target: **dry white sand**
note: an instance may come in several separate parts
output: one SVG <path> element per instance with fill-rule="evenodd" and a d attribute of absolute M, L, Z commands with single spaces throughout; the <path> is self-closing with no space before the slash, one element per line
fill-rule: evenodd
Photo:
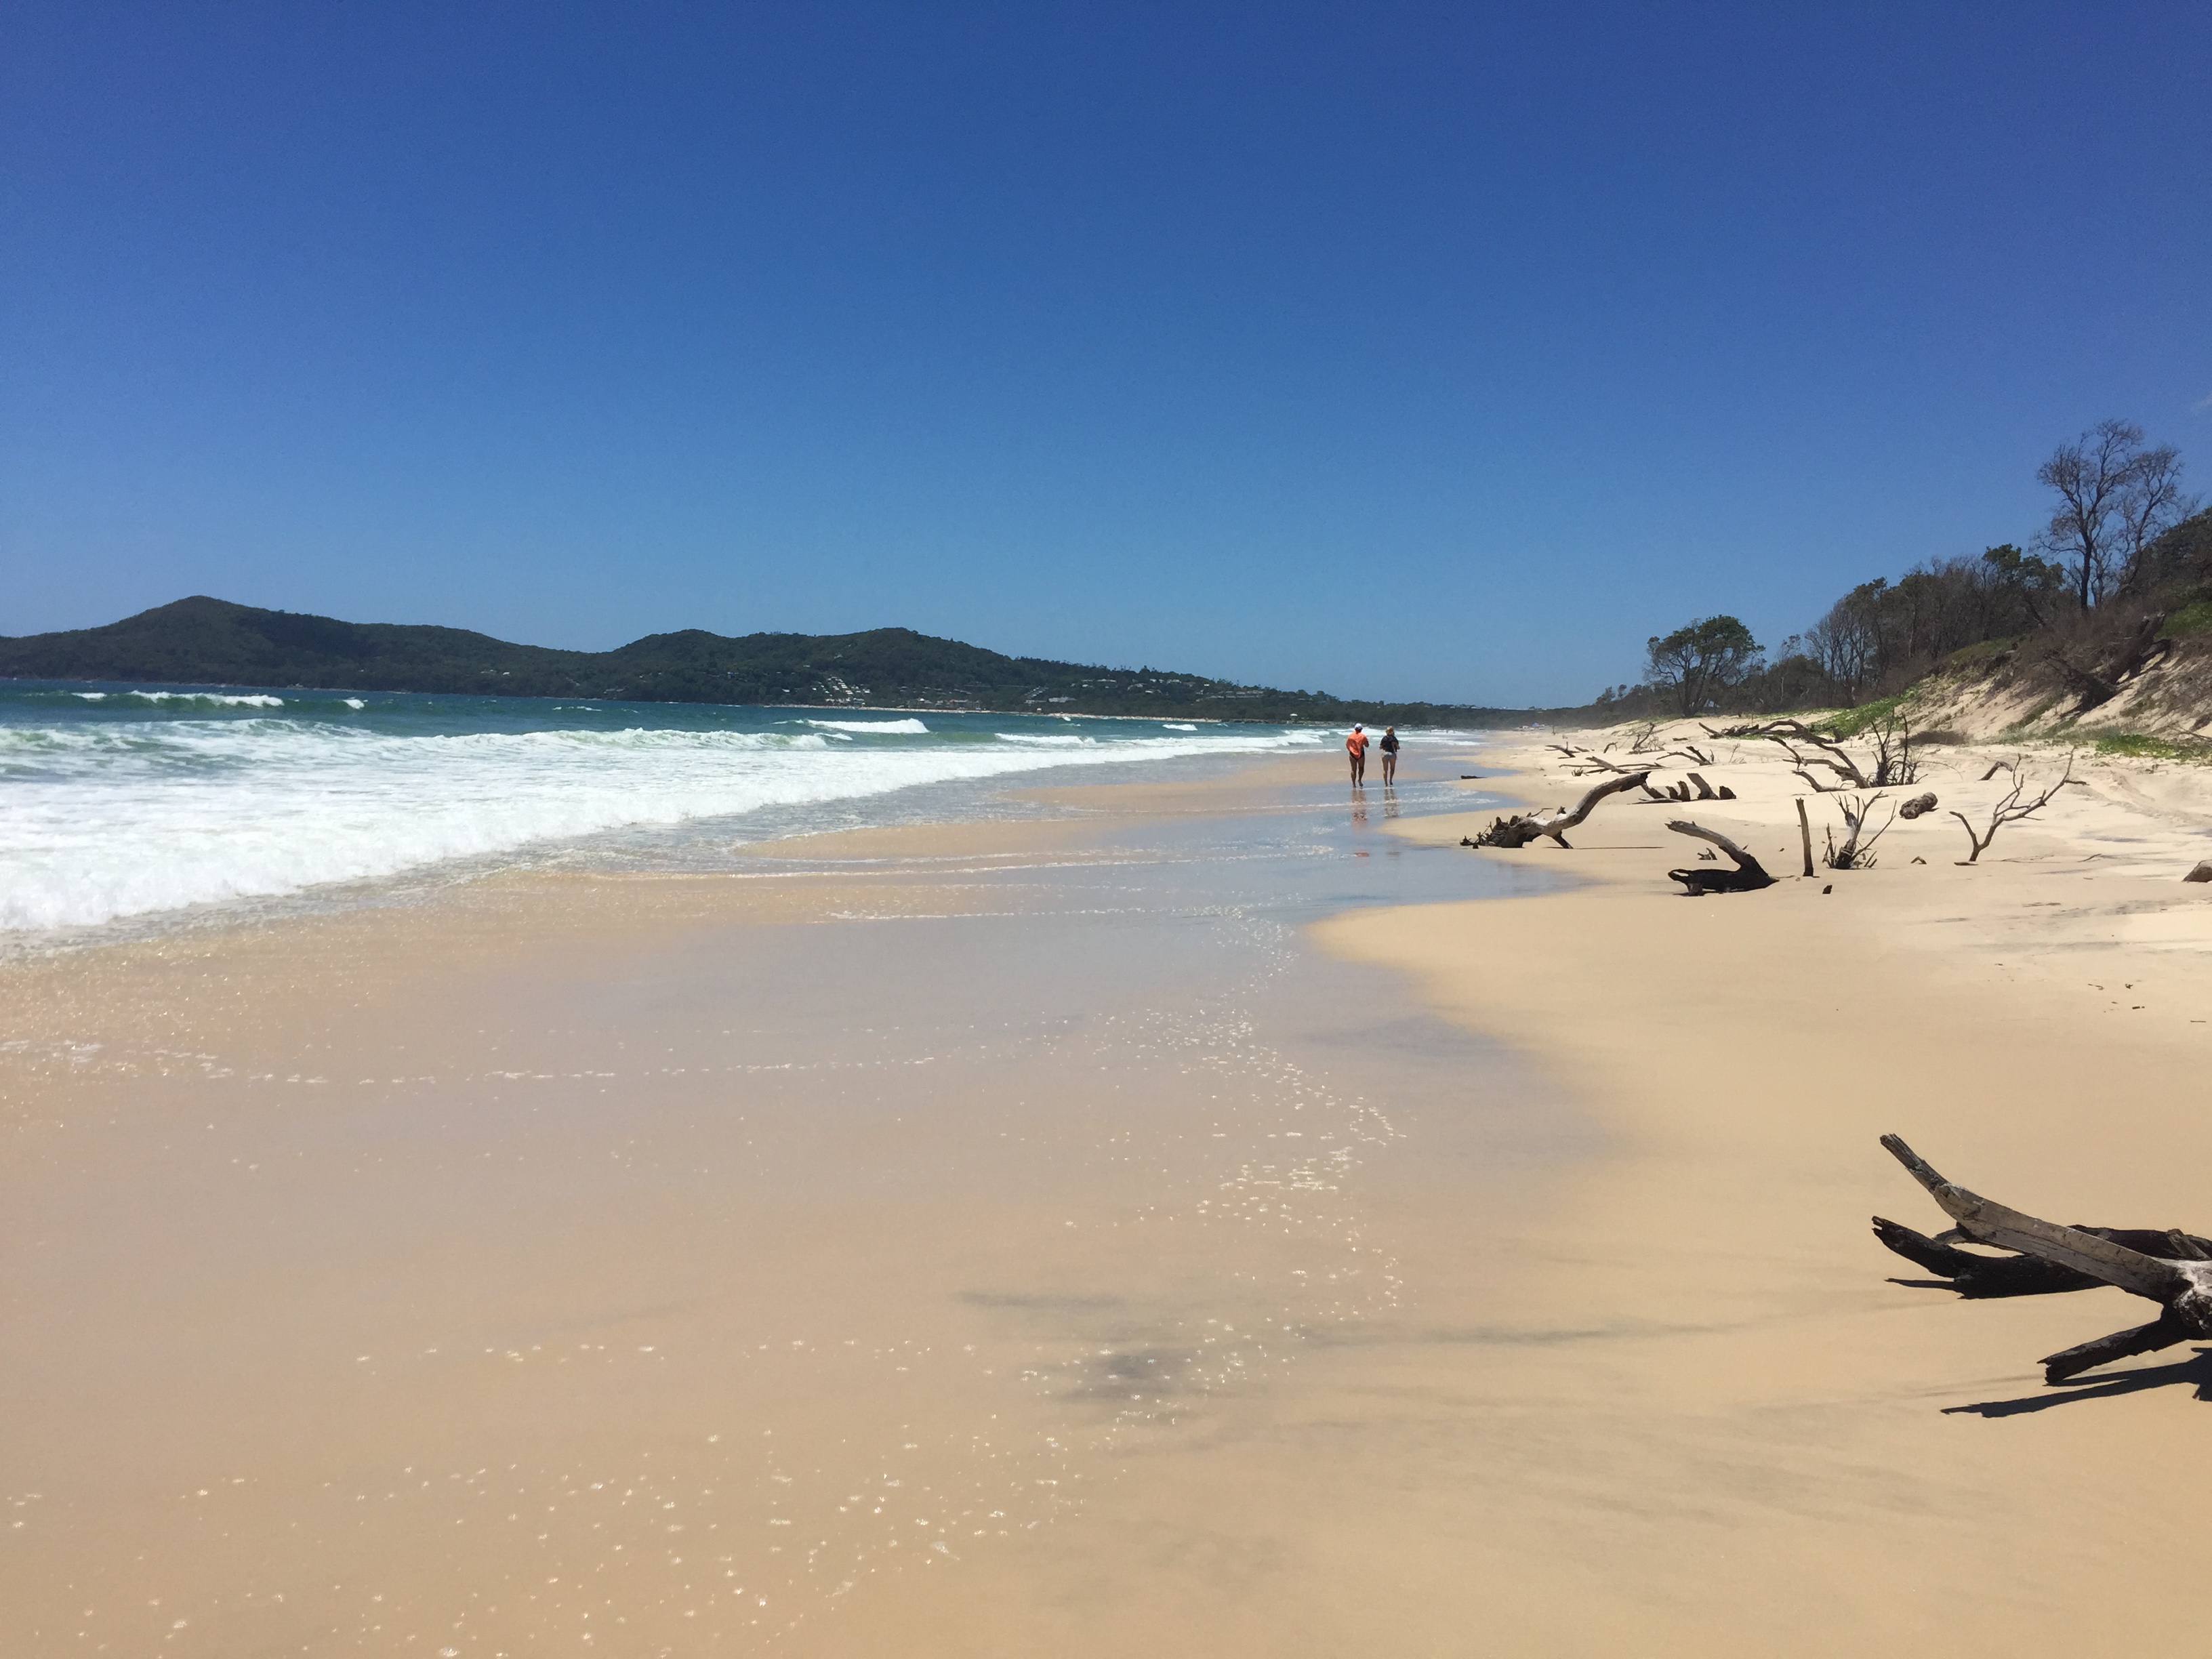
<path fill-rule="evenodd" d="M 1468 1372 L 1469 1419 L 1515 1425 L 1483 1474 L 1483 1537 L 1462 1565 L 1504 1613 L 1504 1652 L 1705 1654 L 2197 1650 L 2198 1499 L 2212 1472 L 2212 1352 L 2191 1344 L 2046 1389 L 2037 1358 L 2149 1316 L 2148 1305 L 2112 1290 L 1978 1304 L 1884 1280 L 1920 1275 L 1869 1237 L 1873 1212 L 1936 1231 L 1939 1212 L 1875 1142 L 1896 1131 L 1954 1179 L 2033 1212 L 2068 1222 L 2208 1230 L 2212 1160 L 2212 888 L 2178 879 L 2211 849 L 2212 773 L 2099 761 L 2038 820 L 2007 830 L 1972 869 L 1960 824 L 1940 816 L 1890 830 L 1874 869 L 1800 878 L 1795 777 L 1758 746 L 1726 744 L 1702 774 L 1740 799 L 1688 806 L 1609 799 L 1561 850 L 1466 854 L 1575 872 L 1581 886 L 1542 898 L 1344 915 L 1318 930 L 1331 949 L 1412 971 L 1430 1005 L 1537 1058 L 1545 1076 L 1600 1113 L 1609 1139 L 1537 1224 L 1495 1240 L 1506 1318 L 1525 1335 Z M 1731 834 L 1784 880 L 1765 892 L 1690 900 L 1663 877 L 1699 849 L 1663 825 L 1679 817 Z M 1542 738 L 1498 749 L 1507 792 L 1545 806 L 1571 801 L 1587 784 Z M 1919 789 L 1978 816 L 2007 785 L 1979 781 L 1994 753 L 1933 750 Z M 1493 814 L 1407 823 L 1401 834 L 1457 839 Z M 2045 750 L 2026 763 L 2048 780 L 2063 759 Z M 1837 822 L 1833 801 L 1811 799 L 1814 824 Z"/>

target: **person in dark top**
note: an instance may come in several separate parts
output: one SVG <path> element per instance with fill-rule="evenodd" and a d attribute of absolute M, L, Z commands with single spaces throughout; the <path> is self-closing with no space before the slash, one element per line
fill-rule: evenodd
<path fill-rule="evenodd" d="M 1393 783 L 1401 744 L 1394 725 L 1386 727 L 1386 731 L 1378 744 L 1382 758 L 1382 781 L 1386 787 Z"/>

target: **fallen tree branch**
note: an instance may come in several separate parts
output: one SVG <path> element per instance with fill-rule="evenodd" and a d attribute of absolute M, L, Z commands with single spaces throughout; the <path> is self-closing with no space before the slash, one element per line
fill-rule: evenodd
<path fill-rule="evenodd" d="M 1838 804 L 1848 833 L 1843 846 L 1836 847 L 1832 830 L 1828 832 L 1828 844 L 1824 860 L 1831 868 L 1841 871 L 1871 868 L 1875 861 L 1871 850 L 1874 843 L 1897 817 L 1894 806 L 1890 816 L 1869 833 L 1871 809 L 1886 797 L 1879 795 L 1866 798 L 1846 796 Z"/>
<path fill-rule="evenodd" d="M 1568 743 L 1556 743 L 1547 745 L 1565 757 L 1570 772 L 1576 775 L 1585 775 L 1592 772 L 1601 771 L 1626 775 L 1632 774 L 1637 769 L 1623 766 L 1606 758 L 1602 753 Z M 1648 765 L 1644 769 L 1646 773 L 1652 769 Z"/>
<path fill-rule="evenodd" d="M 1990 1255 L 1960 1249 L 1947 1240 L 1961 1236 L 1956 1231 L 1933 1238 L 1879 1216 L 1873 1222 L 1875 1235 L 1889 1249 L 1935 1275 L 1950 1281 L 1950 1287 L 1968 1300 L 2064 1292 L 2096 1287 L 2106 1282 L 2073 1267 L 2025 1255 Z M 2212 1240 L 2152 1230 L 2130 1230 L 2080 1225 L 2075 1230 L 2143 1253 L 2182 1255 L 2184 1251 L 2202 1252 L 2201 1259 L 2212 1259 Z"/>
<path fill-rule="evenodd" d="M 1669 871 L 1668 878 L 1683 884 L 1691 896 L 1704 896 L 1710 893 L 1753 891 L 1773 885 L 1774 879 L 1753 856 L 1726 836 L 1689 821 L 1669 821 L 1668 830 L 1710 842 L 1735 862 L 1734 870 L 1686 868 Z"/>
<path fill-rule="evenodd" d="M 1984 1287 L 1963 1293 L 1985 1295 L 2037 1294 L 2109 1284 L 2155 1303 L 2163 1310 L 2158 1320 L 2045 1357 L 2045 1382 L 2057 1382 L 2100 1364 L 2212 1335 L 2212 1242 L 2184 1232 L 2078 1228 L 2053 1224 L 2008 1207 L 1947 1181 L 1896 1135 L 1881 1140 L 1957 1224 L 1953 1233 L 1930 1239 L 1876 1217 L 1875 1231 L 1887 1247 L 1945 1278 L 1977 1281 Z M 1948 1247 L 1952 1237 L 2014 1253 L 2012 1259 L 1974 1257 Z"/>
<path fill-rule="evenodd" d="M 1572 811 L 1552 816 L 1528 814 L 1498 817 L 1490 828 L 1474 838 L 1462 838 L 1462 847 L 1519 848 L 1540 837 L 1548 837 L 1563 848 L 1571 848 L 1564 832 L 1582 823 L 1603 798 L 1620 791 L 1644 787 L 1650 774 L 1649 769 L 1607 780 L 1587 792 Z"/>
<path fill-rule="evenodd" d="M 1986 832 L 1978 832 L 1964 813 L 1953 810 L 1950 815 L 1959 819 L 1970 838 L 1970 858 L 1957 862 L 1963 866 L 1973 866 L 1992 842 L 1999 830 L 2007 824 L 2024 820 L 2042 809 L 2063 788 L 2081 782 L 2072 776 L 2073 754 L 2069 751 L 2064 775 L 2032 801 L 2022 804 L 2021 798 L 2027 786 L 2027 776 L 2021 772 L 2017 760 L 2012 766 L 2014 781 L 2011 789 L 1993 808 Z"/>
<path fill-rule="evenodd" d="M 1869 771 L 1837 740 L 1814 726 L 1794 719 L 1778 719 L 1718 729 L 1704 725 L 1706 734 L 1715 739 L 1771 741 L 1784 749 L 1802 777 L 1808 767 L 1826 768 L 1851 787 L 1866 791 L 1917 781 L 1917 763 L 1913 755 L 1910 729 L 1900 718 L 1893 717 L 1871 728 L 1875 751 Z M 1800 744 L 1817 752 L 1801 753 Z"/>

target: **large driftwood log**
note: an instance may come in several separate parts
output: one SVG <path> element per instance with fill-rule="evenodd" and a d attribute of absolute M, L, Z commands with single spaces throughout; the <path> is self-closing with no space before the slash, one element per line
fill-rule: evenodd
<path fill-rule="evenodd" d="M 2212 1241 L 2175 1230 L 2128 1230 L 2073 1227 L 2046 1222 L 1990 1200 L 1947 1181 L 1898 1137 L 1887 1134 L 1881 1141 L 1958 1225 L 1932 1239 L 1876 1217 L 1875 1232 L 1889 1249 L 1943 1278 L 1970 1297 L 2037 1294 L 2112 1285 L 2160 1304 L 2158 1320 L 2045 1357 L 2045 1381 L 2055 1383 L 2100 1364 L 2195 1339 L 2212 1338 Z M 2011 1251 L 2009 1257 L 1982 1257 L 1954 1248 L 1954 1239 Z"/>
<path fill-rule="evenodd" d="M 1683 884 L 1691 896 L 1702 896 L 1712 893 L 1757 890 L 1772 885 L 1774 881 L 1755 858 L 1727 836 L 1689 821 L 1671 821 L 1667 827 L 1672 831 L 1709 842 L 1733 860 L 1736 867 L 1731 870 L 1691 867 L 1669 871 L 1669 878 Z"/>
<path fill-rule="evenodd" d="M 2062 1292 L 2096 1287 L 2105 1282 L 2073 1268 L 2026 1255 L 1990 1255 L 1959 1249 L 1951 1240 L 1966 1237 L 1955 1231 L 1931 1237 L 1878 1216 L 1873 1219 L 1875 1234 L 1887 1248 L 1934 1275 L 1951 1281 L 1949 1286 L 1967 1300 Z M 2077 1224 L 2075 1230 L 2151 1255 L 2201 1250 L 2212 1260 L 2212 1242 L 2182 1233 L 2178 1249 L 2173 1233 L 2162 1231 L 2117 1229 Z"/>
<path fill-rule="evenodd" d="M 1647 769 L 1622 774 L 1589 789 L 1572 811 L 1553 814 L 1534 813 L 1498 817 L 1491 827 L 1474 838 L 1462 838 L 1462 847 L 1519 848 L 1540 838 L 1549 838 L 1564 849 L 1570 848 L 1564 831 L 1580 826 L 1603 798 L 1621 791 L 1644 787 L 1650 772 Z"/>

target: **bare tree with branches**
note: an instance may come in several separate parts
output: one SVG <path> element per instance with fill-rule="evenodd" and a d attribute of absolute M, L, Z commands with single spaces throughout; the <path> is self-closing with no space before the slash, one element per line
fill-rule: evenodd
<path fill-rule="evenodd" d="M 2029 782 L 2017 759 L 2011 765 L 2013 786 L 1992 810 L 1987 830 L 1979 833 L 1964 813 L 1954 810 L 1950 814 L 1960 821 L 1970 838 L 1970 858 L 1958 861 L 1961 866 L 1975 864 L 2005 824 L 2023 821 L 2042 809 L 2063 788 L 2081 782 L 2071 775 L 2075 757 L 2069 752 L 2063 777 L 2030 800 L 2023 800 Z"/>
<path fill-rule="evenodd" d="M 2038 471 L 2037 478 L 2059 497 L 2039 543 L 2066 563 L 2081 609 L 2087 610 L 2120 589 L 2144 545 L 2185 514 L 2179 495 L 2180 459 L 2172 446 L 2146 447 L 2143 429 L 2130 422 L 2114 419 L 2102 422 L 2072 443 L 2060 447 Z"/>
<path fill-rule="evenodd" d="M 1703 619 L 1648 641 L 1650 684 L 1667 690 L 1678 702 L 1682 715 L 1692 715 L 1705 710 L 1759 666 L 1764 654 L 1747 627 L 1735 617 L 1723 615 Z"/>

